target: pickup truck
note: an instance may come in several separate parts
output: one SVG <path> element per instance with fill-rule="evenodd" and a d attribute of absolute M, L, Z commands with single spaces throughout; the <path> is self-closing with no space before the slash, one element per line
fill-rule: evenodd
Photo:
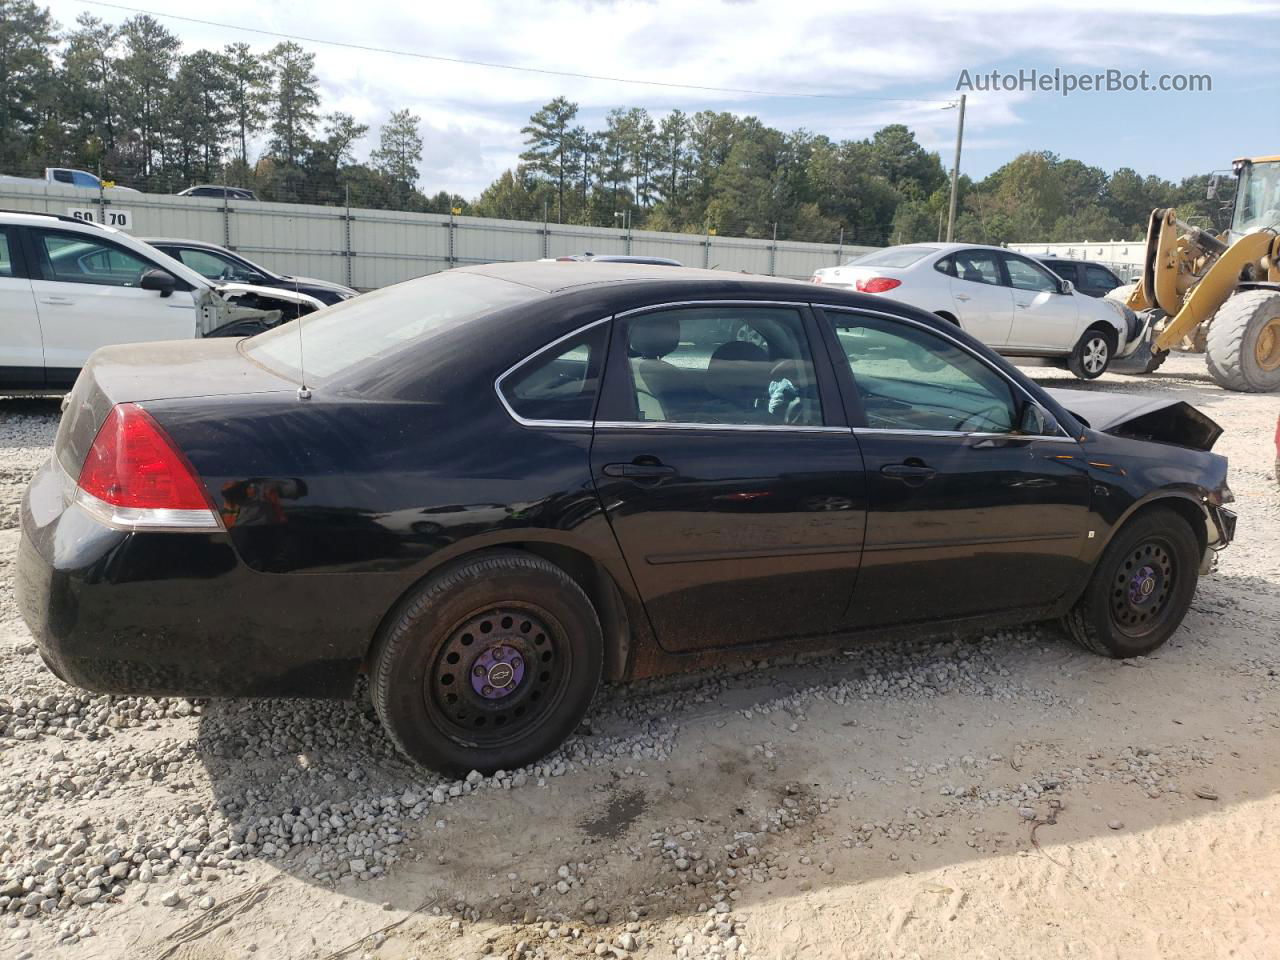
<path fill-rule="evenodd" d="M 118 192 L 139 193 L 140 191 L 128 187 L 104 184 L 95 174 L 76 169 L 51 167 L 45 169 L 43 178 L 31 178 L 0 175 L 0 183 L 41 184 L 54 184 L 87 188 L 95 190 L 104 189 Z"/>

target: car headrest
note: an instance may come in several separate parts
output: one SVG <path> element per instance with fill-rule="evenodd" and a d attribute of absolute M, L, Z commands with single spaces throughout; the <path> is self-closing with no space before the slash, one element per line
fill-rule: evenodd
<path fill-rule="evenodd" d="M 629 349 L 638 356 L 647 359 L 658 359 L 672 352 L 679 346 L 681 329 L 679 319 L 671 316 L 638 319 L 632 324 L 629 335 Z"/>
<path fill-rule="evenodd" d="M 765 350 L 751 342 L 734 340 L 724 343 L 713 352 L 708 365 L 705 382 L 706 389 L 719 398 L 739 404 L 747 404 L 764 393 L 768 382 L 770 360 Z"/>

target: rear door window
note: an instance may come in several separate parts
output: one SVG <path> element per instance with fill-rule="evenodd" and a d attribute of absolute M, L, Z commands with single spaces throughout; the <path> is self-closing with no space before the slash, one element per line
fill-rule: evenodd
<path fill-rule="evenodd" d="M 777 426 L 821 426 L 824 422 L 813 362 L 800 311 L 792 308 L 719 305 L 707 307 L 657 311 L 621 321 L 620 342 L 626 345 L 629 383 L 620 419 L 648 422 Z"/>
<path fill-rule="evenodd" d="M 997 253 L 989 250 L 964 250 L 953 255 L 955 270 L 953 275 L 964 281 L 993 285 L 1003 285 L 1002 274 Z"/>

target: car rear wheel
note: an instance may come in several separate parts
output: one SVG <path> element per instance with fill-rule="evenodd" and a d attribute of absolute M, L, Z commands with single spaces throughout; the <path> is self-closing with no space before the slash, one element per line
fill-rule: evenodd
<path fill-rule="evenodd" d="M 1156 508 L 1142 514 L 1120 529 L 1103 553 L 1081 598 L 1063 619 L 1068 632 L 1084 648 L 1104 656 L 1122 658 L 1147 654 L 1165 643 L 1181 623 L 1189 607 L 1197 585 L 1199 565 L 1199 543 L 1185 519 L 1170 509 Z"/>
<path fill-rule="evenodd" d="M 379 639 L 371 671 L 371 695 L 378 714 L 395 745 L 412 760 L 450 775 L 519 768 L 541 757 L 559 745 L 580 722 L 598 685 L 603 657 L 600 625 L 594 608 L 580 586 L 560 568 L 538 556 L 504 552 L 478 556 L 431 578 L 400 607 Z"/>
<path fill-rule="evenodd" d="M 1116 338 L 1114 333 L 1095 328 L 1091 328 L 1084 333 L 1068 358 L 1068 367 L 1071 373 L 1079 379 L 1090 380 L 1096 378 L 1105 372 L 1115 351 Z"/>

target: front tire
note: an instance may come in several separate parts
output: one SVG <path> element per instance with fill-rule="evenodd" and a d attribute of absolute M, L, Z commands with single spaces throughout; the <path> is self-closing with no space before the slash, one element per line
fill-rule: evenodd
<path fill-rule="evenodd" d="M 1224 389 L 1243 392 L 1268 392 L 1280 389 L 1280 293 L 1264 289 L 1242 291 L 1230 297 L 1219 309 L 1210 322 L 1205 348 L 1206 363 L 1211 376 Z"/>
<path fill-rule="evenodd" d="M 1064 618 L 1063 624 L 1074 640 L 1087 650 L 1107 657 L 1120 658 L 1144 655 L 1163 645 L 1183 620 L 1193 598 L 1198 580 L 1200 544 L 1185 519 L 1170 509 L 1154 508 L 1138 516 L 1117 532 L 1099 560 L 1082 596 Z"/>
<path fill-rule="evenodd" d="M 1116 337 L 1113 331 L 1106 331 L 1096 328 L 1086 330 L 1068 358 L 1067 365 L 1072 374 L 1081 380 L 1092 380 L 1102 375 L 1109 366 L 1116 347 Z"/>
<path fill-rule="evenodd" d="M 603 660 L 602 633 L 596 612 L 580 586 L 564 570 L 539 557 L 512 551 L 478 556 L 437 574 L 414 592 L 391 619 L 378 641 L 369 679 L 374 706 L 393 742 L 409 759 L 450 775 L 518 768 L 535 761 L 560 745 L 582 719 L 599 682 Z"/>

